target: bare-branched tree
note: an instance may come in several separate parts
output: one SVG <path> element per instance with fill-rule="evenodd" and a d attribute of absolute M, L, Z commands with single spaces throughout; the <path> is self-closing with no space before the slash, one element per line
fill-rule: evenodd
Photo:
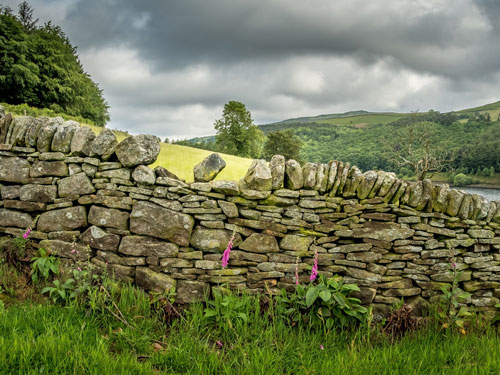
<path fill-rule="evenodd" d="M 424 180 L 430 172 L 439 172 L 445 169 L 449 162 L 449 153 L 439 146 L 435 130 L 435 124 L 428 122 L 419 122 L 414 120 L 395 133 L 394 139 L 388 142 L 390 152 L 393 154 L 395 163 L 400 167 L 407 167 L 412 169 L 416 176 L 417 180 Z M 419 119 L 415 115 L 414 119 Z"/>

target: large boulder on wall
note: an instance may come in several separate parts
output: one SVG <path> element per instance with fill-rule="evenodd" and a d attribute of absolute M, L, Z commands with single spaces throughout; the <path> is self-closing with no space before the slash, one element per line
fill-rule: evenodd
<path fill-rule="evenodd" d="M 255 190 L 262 191 L 267 191 L 271 190 L 272 186 L 272 175 L 271 170 L 267 164 L 266 160 L 254 160 L 251 165 L 246 174 L 244 180 L 248 188 Z"/>
<path fill-rule="evenodd" d="M 91 154 L 90 156 L 97 156 L 104 160 L 108 160 L 117 146 L 118 142 L 115 135 L 112 131 L 108 129 L 104 129 L 92 142 L 90 146 L 90 150 Z"/>
<path fill-rule="evenodd" d="M 194 167 L 194 178 L 196 182 L 208 182 L 214 179 L 226 166 L 226 162 L 222 159 L 218 153 L 213 153 L 207 157 L 201 162 Z"/>
<path fill-rule="evenodd" d="M 157 158 L 160 152 L 160 140 L 158 137 L 151 135 L 139 135 L 135 136 L 129 136 L 115 147 L 115 153 L 118 159 L 123 166 L 129 168 L 134 167 L 141 164 L 146 165 L 153 163 Z"/>

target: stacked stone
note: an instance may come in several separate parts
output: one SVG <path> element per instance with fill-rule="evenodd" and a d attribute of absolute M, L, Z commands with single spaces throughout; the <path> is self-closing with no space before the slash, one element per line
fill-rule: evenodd
<path fill-rule="evenodd" d="M 39 222 L 30 237 L 40 240 L 40 245 L 70 261 L 90 261 L 114 274 L 119 279 L 136 283 L 143 288 L 160 292 L 175 286 L 179 302 L 190 302 L 200 298 L 212 288 L 224 283 L 250 293 L 277 292 L 282 288 L 294 290 L 296 268 L 301 283 L 308 282 L 310 269 L 317 253 L 320 274 L 328 276 L 339 274 L 362 288 L 357 296 L 383 314 L 402 297 L 419 308 L 437 296 L 442 286 L 453 281 L 447 270 L 452 262 L 461 270 L 461 286 L 472 294 L 470 304 L 489 312 L 500 299 L 500 202 L 489 202 L 482 197 L 448 189 L 447 185 L 435 186 L 429 181 L 411 182 L 399 180 L 393 173 L 370 171 L 362 173 L 357 167 L 335 161 L 325 164 L 300 164 L 277 155 L 269 162 L 255 159 L 242 181 L 213 180 L 226 164 L 216 153 L 195 166 L 195 182 L 187 184 L 163 168 L 148 168 L 159 154 L 159 140 L 151 136 L 130 136 L 119 144 L 111 131 L 104 130 L 97 138 L 90 129 L 57 119 L 15 118 L 6 129 L 4 116 L 0 121 L 0 135 L 4 133 L 7 144 L 0 145 L 0 173 L 2 204 L 0 211 L 0 232 L 18 236 L 40 214 Z M 228 268 L 222 269 L 221 257 L 231 238 L 233 245 Z"/>

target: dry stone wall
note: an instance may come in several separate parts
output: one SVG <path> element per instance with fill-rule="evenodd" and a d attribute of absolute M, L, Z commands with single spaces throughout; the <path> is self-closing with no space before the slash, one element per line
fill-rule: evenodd
<path fill-rule="evenodd" d="M 318 254 L 319 273 L 328 276 L 338 274 L 361 287 L 360 297 L 365 304 L 372 304 L 377 311 L 384 312 L 401 298 L 420 307 L 439 294 L 442 286 L 452 281 L 448 269 L 452 261 L 462 271 L 460 285 L 473 295 L 469 302 L 480 310 L 493 310 L 500 297 L 500 202 L 490 202 L 480 196 L 449 189 L 446 185 L 435 186 L 430 181 L 410 182 L 397 179 L 394 174 L 380 171 L 361 172 L 357 167 L 335 161 L 325 164 L 298 163 L 276 155 L 270 162 L 255 160 L 245 177 L 240 182 L 212 180 L 224 165 L 216 154 L 195 167 L 197 181 L 187 184 L 160 166 L 153 170 L 146 166 L 155 160 L 160 150 L 159 140 L 152 136 L 130 136 L 119 144 L 112 132 L 105 130 L 97 137 L 89 129 L 61 119 L 23 117 L 13 119 L 5 116 L 0 119 L 0 179 L 1 187 L 0 232 L 15 236 L 21 234 L 39 214 L 39 219 L 31 235 L 40 245 L 69 262 L 90 262 L 113 273 L 118 278 L 158 292 L 175 286 L 179 302 L 190 302 L 200 298 L 213 286 L 223 283 L 250 293 L 262 292 L 267 288 L 275 292 L 282 288 L 294 290 L 296 266 L 301 284 L 307 282 L 314 255 Z M 234 233 L 233 247 L 227 269 L 221 268 L 221 255 Z"/>

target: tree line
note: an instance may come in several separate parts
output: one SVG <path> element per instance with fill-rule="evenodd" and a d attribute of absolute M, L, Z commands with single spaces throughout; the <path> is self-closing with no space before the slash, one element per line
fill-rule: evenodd
<path fill-rule="evenodd" d="M 34 9 L 24 0 L 20 5 L 16 15 L 9 7 L 0 4 L 0 101 L 12 104 L 25 104 L 39 108 L 47 108 L 59 113 L 65 113 L 72 116 L 81 116 L 97 125 L 104 126 L 110 118 L 108 111 L 109 107 L 102 94 L 102 90 L 98 86 L 85 71 L 77 55 L 77 51 L 61 28 L 49 21 L 40 26 L 34 16 Z"/>

